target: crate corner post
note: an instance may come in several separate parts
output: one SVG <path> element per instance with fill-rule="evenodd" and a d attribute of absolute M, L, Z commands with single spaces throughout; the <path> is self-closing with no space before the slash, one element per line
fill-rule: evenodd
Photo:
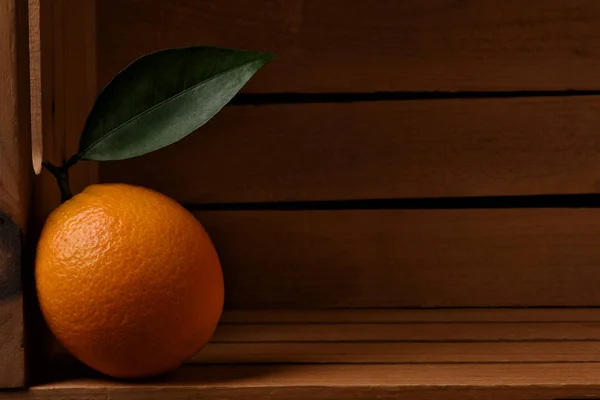
<path fill-rule="evenodd" d="M 29 73 L 28 60 L 27 3 L 17 0 L 1 0 L 0 5 L 0 83 L 0 162 L 0 389 L 24 387 L 26 380 L 26 374 L 24 340 L 24 321 L 22 273 L 21 269 L 24 261 L 23 246 L 30 204 L 30 192 L 31 158 L 29 108 Z"/>

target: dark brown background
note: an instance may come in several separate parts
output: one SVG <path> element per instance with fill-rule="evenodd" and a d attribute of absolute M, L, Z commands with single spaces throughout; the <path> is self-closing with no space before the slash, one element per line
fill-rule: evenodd
<path fill-rule="evenodd" d="M 261 70 L 239 97 L 200 131 L 169 148 L 133 160 L 100 165 L 101 182 L 121 181 L 152 187 L 184 203 L 196 213 L 216 242 L 226 275 L 228 307 L 294 307 L 600 306 L 596 283 L 600 276 L 600 210 L 557 208 L 596 204 L 596 197 L 552 196 L 595 193 L 600 187 L 600 23 L 599 1 L 493 0 L 469 1 L 435 0 L 424 1 L 258 0 L 191 1 L 106 0 L 97 3 L 97 74 L 99 87 L 139 55 L 166 47 L 206 44 L 274 52 L 278 59 Z M 431 206 L 427 198 L 442 198 Z"/>

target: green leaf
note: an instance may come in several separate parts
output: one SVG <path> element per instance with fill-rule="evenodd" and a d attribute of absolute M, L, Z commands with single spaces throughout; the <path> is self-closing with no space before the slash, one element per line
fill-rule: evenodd
<path fill-rule="evenodd" d="M 204 124 L 220 111 L 255 73 L 274 56 L 269 54 L 210 47 L 190 47 L 164 50 L 147 55 L 134 62 L 114 78 L 99 95 L 87 119 L 80 141 L 79 152 L 72 160 L 118 160 L 139 156 L 169 145 L 183 138 Z"/>

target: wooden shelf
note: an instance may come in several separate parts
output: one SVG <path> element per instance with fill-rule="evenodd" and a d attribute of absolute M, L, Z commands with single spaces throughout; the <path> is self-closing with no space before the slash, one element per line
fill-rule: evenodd
<path fill-rule="evenodd" d="M 149 400 L 168 399 L 174 400 L 195 398 L 222 399 L 366 399 L 393 397 L 403 399 L 486 399 L 490 400 L 580 398 L 600 395 L 600 364 L 575 363 L 571 364 L 538 364 L 534 365 L 516 364 L 500 365 L 494 364 L 442 365 L 283 365 L 185 366 L 161 381 L 138 383 L 117 382 L 103 379 L 76 379 L 32 388 L 28 393 L 11 393 L 10 399 L 32 398 L 47 399 L 103 399 L 118 400 L 145 399 Z"/>
<path fill-rule="evenodd" d="M 600 309 L 553 309 L 495 310 L 476 309 L 472 310 L 398 310 L 232 311 L 225 314 L 212 342 L 180 369 L 162 378 L 143 382 L 116 381 L 78 369 L 69 376 L 59 377 L 50 383 L 33 387 L 29 391 L 5 393 L 10 399 L 34 398 L 45 399 L 187 399 L 191 398 L 248 399 L 370 399 L 376 397 L 408 399 L 544 399 L 600 397 Z"/>

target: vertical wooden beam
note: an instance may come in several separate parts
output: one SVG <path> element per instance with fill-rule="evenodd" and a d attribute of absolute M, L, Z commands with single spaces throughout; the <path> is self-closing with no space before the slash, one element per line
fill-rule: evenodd
<path fill-rule="evenodd" d="M 42 5 L 40 0 L 28 0 L 29 32 L 30 78 L 31 131 L 32 143 L 32 156 L 33 166 L 36 174 L 41 173 L 43 157 L 43 137 L 42 132 L 49 130 L 51 121 L 52 113 L 43 111 L 52 109 L 52 67 L 53 63 L 51 50 L 52 46 L 51 23 L 49 10 L 50 4 L 46 2 Z"/>
<path fill-rule="evenodd" d="M 22 257 L 21 244 L 28 218 L 29 202 L 29 178 L 31 170 L 31 156 L 29 122 L 29 74 L 27 52 L 27 3 L 19 0 L 0 0 L 0 187 L 0 387 L 7 388 L 24 386 L 25 374 L 23 339 L 24 335 L 23 320 L 23 305 L 21 275 Z"/>

